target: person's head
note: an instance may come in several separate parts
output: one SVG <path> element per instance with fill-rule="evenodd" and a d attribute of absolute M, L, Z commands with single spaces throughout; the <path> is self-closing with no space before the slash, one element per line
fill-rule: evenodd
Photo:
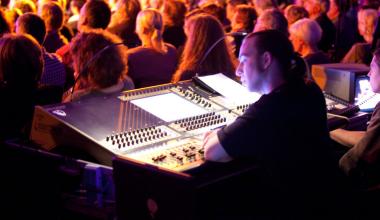
<path fill-rule="evenodd" d="M 111 10 L 109 6 L 105 1 L 101 0 L 88 0 L 83 6 L 80 11 L 80 17 L 78 21 L 78 30 L 82 30 L 84 26 L 88 29 L 106 29 L 110 22 L 111 16 Z"/>
<path fill-rule="evenodd" d="M 8 89 L 18 91 L 30 91 L 37 88 L 38 82 L 42 73 L 43 67 L 43 60 L 40 46 L 35 39 L 28 35 L 12 34 L 5 34 L 0 40 L 0 83 Z"/>
<path fill-rule="evenodd" d="M 227 1 L 226 10 L 226 16 L 231 22 L 233 18 L 233 16 L 235 13 L 236 7 L 239 5 L 247 5 L 248 3 L 248 1 L 246 0 L 229 0 Z"/>
<path fill-rule="evenodd" d="M 254 0 L 252 1 L 255 9 L 259 16 L 266 10 L 269 9 L 277 9 L 277 4 L 275 0 Z"/>
<path fill-rule="evenodd" d="M 304 7 L 292 4 L 286 7 L 284 13 L 286 19 L 287 19 L 289 26 L 298 20 L 299 20 L 303 18 L 307 18 L 310 16 Z"/>
<path fill-rule="evenodd" d="M 200 63 L 206 52 L 214 43 L 225 36 L 224 30 L 220 22 L 213 16 L 201 13 L 201 14 L 194 15 L 186 19 L 185 24 L 185 33 L 187 37 L 179 68 L 174 77 L 173 81 L 179 80 L 183 71 L 193 71 L 198 73 L 201 75 L 216 73 L 221 72 L 228 74 L 229 73 L 233 73 L 235 68 L 232 51 L 225 40 L 219 42 L 203 61 L 204 62 Z"/>
<path fill-rule="evenodd" d="M 214 3 L 206 3 L 201 6 L 201 8 L 204 12 L 209 14 L 215 17 L 216 18 L 223 24 L 223 23 L 226 19 L 226 17 L 224 9 L 220 6 Z"/>
<path fill-rule="evenodd" d="M 116 4 L 116 8 L 114 12 L 111 17 L 111 24 L 114 24 L 118 22 L 122 22 L 127 21 L 125 22 L 132 24 L 134 29 L 137 15 L 141 10 L 140 2 L 137 0 L 118 0 Z"/>
<path fill-rule="evenodd" d="M 360 9 L 358 13 L 358 28 L 360 35 L 364 38 L 367 43 L 372 43 L 373 39 L 373 35 L 375 30 L 378 18 L 378 14 L 377 10 L 373 9 Z"/>
<path fill-rule="evenodd" d="M 23 14 L 26 13 L 30 12 L 32 13 L 36 13 L 37 9 L 36 10 L 36 5 L 33 1 L 29 0 L 18 0 L 17 2 L 16 0 L 14 7 L 15 7 L 21 10 Z"/>
<path fill-rule="evenodd" d="M 320 40 L 322 36 L 322 30 L 318 23 L 315 21 L 311 19 L 307 18 L 303 18 L 303 19 L 297 21 L 293 24 L 290 26 L 289 30 L 290 34 L 290 38 L 296 52 L 297 51 L 298 52 L 303 56 L 308 55 L 303 52 L 305 48 L 317 48 L 317 45 Z"/>
<path fill-rule="evenodd" d="M 289 39 L 282 33 L 276 30 L 267 30 L 265 31 L 255 32 L 248 35 L 243 42 L 239 57 L 240 63 L 236 71 L 236 75 L 240 77 L 242 82 L 250 91 L 254 91 L 266 94 L 270 93 L 274 89 L 283 83 L 304 78 L 305 70 L 305 65 L 300 57 L 297 56 Z"/>
<path fill-rule="evenodd" d="M 40 16 L 45 22 L 46 27 L 47 31 L 58 31 L 62 28 L 64 16 L 63 11 L 61 7 L 58 3 L 54 2 L 48 2 L 41 6 L 42 7 Z"/>
<path fill-rule="evenodd" d="M 373 92 L 378 93 L 380 93 L 380 49 L 376 49 L 378 50 L 375 50 L 374 55 L 372 61 L 370 65 L 370 70 L 368 74 L 368 75 L 370 78 L 370 84 L 373 91 Z"/>
<path fill-rule="evenodd" d="M 15 31 L 20 34 L 29 34 L 35 38 L 41 46 L 43 44 L 45 37 L 46 33 L 46 29 L 44 21 L 38 15 L 31 13 L 26 13 L 21 16 L 17 19 Z"/>
<path fill-rule="evenodd" d="M 147 47 L 150 47 L 160 52 L 166 52 L 166 48 L 164 44 L 162 36 L 163 30 L 163 24 L 162 17 L 159 11 L 156 9 L 149 8 L 141 11 L 138 14 L 136 24 L 136 32 L 142 41 Z"/>
<path fill-rule="evenodd" d="M 305 0 L 304 2 L 304 6 L 305 8 L 308 12 L 311 18 L 314 19 L 318 17 L 323 14 L 328 12 L 330 5 L 330 0 Z"/>
<path fill-rule="evenodd" d="M 75 37 L 72 42 L 71 51 L 73 62 L 73 67 L 79 78 L 80 86 L 81 88 L 90 90 L 106 88 L 116 84 L 127 75 L 127 63 L 126 46 L 116 46 L 112 44 L 121 42 L 120 38 L 106 31 L 100 29 L 88 31 L 82 32 Z M 102 50 L 103 52 L 97 53 Z"/>
<path fill-rule="evenodd" d="M 279 10 L 275 9 L 269 9 L 267 10 L 266 10 L 258 17 L 257 22 L 255 26 L 254 31 L 255 32 L 266 30 L 277 30 L 285 34 L 286 35 L 288 35 L 288 23 L 286 19 L 282 13 Z"/>
<path fill-rule="evenodd" d="M 231 26 L 233 31 L 245 31 L 250 32 L 253 30 L 255 22 L 256 22 L 257 16 L 255 9 L 251 6 L 245 5 L 238 5 L 235 10 L 235 13 L 233 17 L 231 22 Z"/>
<path fill-rule="evenodd" d="M 186 13 L 187 9 L 186 10 L 186 6 L 182 1 L 176 0 L 165 0 L 161 9 L 165 26 L 183 26 Z"/>

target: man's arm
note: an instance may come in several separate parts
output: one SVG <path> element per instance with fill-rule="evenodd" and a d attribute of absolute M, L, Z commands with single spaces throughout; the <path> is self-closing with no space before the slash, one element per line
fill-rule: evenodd
<path fill-rule="evenodd" d="M 213 131 L 207 132 L 204 137 L 203 146 L 205 152 L 204 155 L 206 160 L 218 162 L 227 162 L 232 160 L 232 159 L 224 149 L 222 145 L 221 145 L 217 135 L 217 129 Z"/>
<path fill-rule="evenodd" d="M 330 132 L 330 138 L 341 144 L 350 148 L 357 144 L 362 138 L 364 136 L 365 132 L 366 131 L 352 131 L 341 129 L 337 129 Z"/>

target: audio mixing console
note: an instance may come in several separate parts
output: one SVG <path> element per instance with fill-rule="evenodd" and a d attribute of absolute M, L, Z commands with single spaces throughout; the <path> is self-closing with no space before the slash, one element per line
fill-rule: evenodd
<path fill-rule="evenodd" d="M 203 150 L 201 145 L 204 132 L 224 126 L 232 122 L 247 109 L 250 103 L 233 105 L 225 100 L 223 96 L 210 93 L 196 85 L 191 81 L 184 81 L 176 84 L 168 84 L 125 92 L 113 95 L 97 95 L 81 100 L 68 103 L 36 107 L 34 117 L 31 135 L 31 139 L 46 149 L 51 149 L 58 145 L 76 147 L 81 148 L 105 165 L 111 165 L 113 155 L 128 159 L 129 158 L 160 167 L 178 171 L 188 170 L 203 163 Z"/>

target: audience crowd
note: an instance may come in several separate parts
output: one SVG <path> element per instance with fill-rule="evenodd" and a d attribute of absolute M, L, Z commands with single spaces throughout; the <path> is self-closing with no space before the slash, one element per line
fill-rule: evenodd
<path fill-rule="evenodd" d="M 274 0 L 200 0 L 196 1 L 170 0 L 155 1 L 151 0 L 119 0 L 115 1 L 97 0 L 15 0 L 1 1 L 0 16 L 0 96 L 1 100 L 0 129 L 0 141 L 16 137 L 27 137 L 30 129 L 34 105 L 41 104 L 41 95 L 56 95 L 47 104 L 76 101 L 93 94 L 110 94 L 122 91 L 184 80 L 197 76 L 221 73 L 236 80 L 241 80 L 235 73 L 239 59 L 239 53 L 244 37 L 235 32 L 257 32 L 267 30 L 277 30 L 283 33 L 292 44 L 294 49 L 306 62 L 308 73 L 305 77 L 313 81 L 310 71 L 313 65 L 333 62 L 370 64 L 377 45 L 376 30 L 378 23 L 380 0 L 367 1 L 323 0 L 278 1 Z M 348 160 L 346 155 L 341 162 Z"/>

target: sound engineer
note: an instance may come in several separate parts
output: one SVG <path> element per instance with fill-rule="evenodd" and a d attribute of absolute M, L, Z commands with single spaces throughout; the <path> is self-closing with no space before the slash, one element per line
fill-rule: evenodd
<path fill-rule="evenodd" d="M 341 144 L 350 148 L 346 154 L 340 159 L 339 164 L 341 168 L 346 174 L 356 180 L 361 182 L 361 184 L 372 184 L 371 182 L 378 182 L 380 178 L 379 172 L 380 164 L 380 102 L 376 106 L 366 131 L 350 131 L 342 129 L 338 129 L 331 132 L 330 133 L 331 138 Z M 370 84 L 373 92 L 380 93 L 380 49 L 378 49 L 374 52 L 374 56 L 370 65 L 370 70 L 368 74 L 370 78 Z"/>
<path fill-rule="evenodd" d="M 248 159 L 253 161 L 266 172 L 265 180 L 259 180 L 265 182 L 268 189 L 268 196 L 273 196 L 270 206 L 277 210 L 270 215 L 280 215 L 279 219 L 308 219 L 321 217 L 325 203 L 331 184 L 331 180 L 327 176 L 331 170 L 329 159 L 328 133 L 327 129 L 325 103 L 322 92 L 314 82 L 305 82 L 305 65 L 302 59 L 295 53 L 291 43 L 285 35 L 275 30 L 268 30 L 249 34 L 244 41 L 239 56 L 240 63 L 235 74 L 240 77 L 242 84 L 250 90 L 262 93 L 262 97 L 248 108 L 246 112 L 231 124 L 221 129 L 212 131 L 205 134 L 203 145 L 206 160 L 221 162 L 227 162 L 233 159 Z M 316 202 L 323 198 L 324 204 Z"/>

